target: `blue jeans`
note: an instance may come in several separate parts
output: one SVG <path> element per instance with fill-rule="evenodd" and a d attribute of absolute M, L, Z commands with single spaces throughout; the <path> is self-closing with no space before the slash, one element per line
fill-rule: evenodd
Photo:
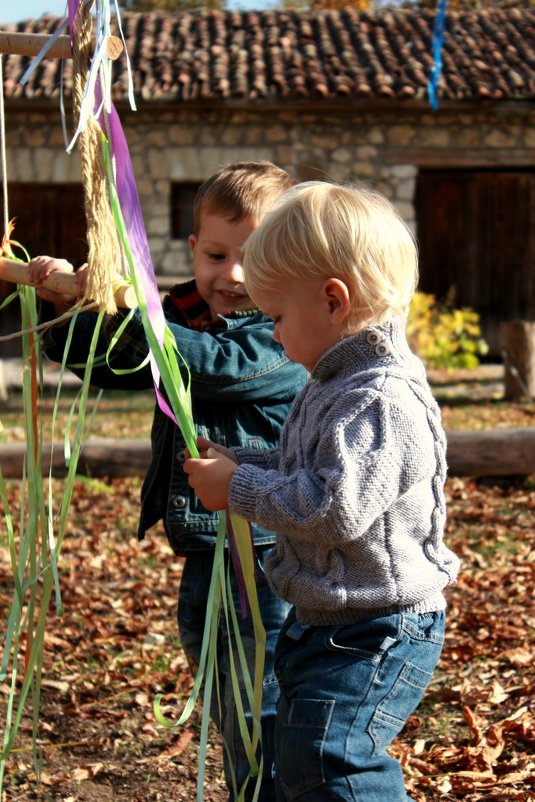
<path fill-rule="evenodd" d="M 280 633 L 275 656 L 275 667 L 281 690 L 275 733 L 275 781 L 277 802 L 405 802 L 410 798 L 406 795 L 401 767 L 386 751 L 422 698 L 440 655 L 444 636 L 445 614 L 441 612 L 422 614 L 394 614 L 343 626 L 304 627 L 297 623 L 293 609 Z"/>
<path fill-rule="evenodd" d="M 275 596 L 269 588 L 263 569 L 264 561 L 272 546 L 255 546 L 257 561 L 256 582 L 259 604 L 266 633 L 266 647 L 262 710 L 262 748 L 264 761 L 263 775 L 258 802 L 275 802 L 276 798 L 273 777 L 275 716 L 279 695 L 279 687 L 273 668 L 275 645 L 282 626 L 290 609 L 290 605 Z M 206 612 L 206 604 L 213 565 L 213 552 L 209 551 L 188 554 L 185 560 L 179 591 L 178 621 L 182 646 L 194 675 L 199 664 Z M 221 697 L 222 713 L 220 719 L 215 691 L 212 706 L 211 715 L 218 726 L 231 755 L 223 750 L 226 782 L 229 789 L 229 802 L 235 799 L 232 787 L 229 758 L 235 768 L 238 790 L 248 776 L 249 766 L 240 735 L 229 668 L 228 642 L 225 619 L 222 614 L 219 626 L 218 668 L 221 685 Z M 240 632 L 251 675 L 254 669 L 255 643 L 251 615 L 243 620 L 239 613 L 239 588 L 232 569 L 230 570 L 234 602 L 240 622 Z M 256 780 L 250 779 L 244 799 L 251 800 Z"/>

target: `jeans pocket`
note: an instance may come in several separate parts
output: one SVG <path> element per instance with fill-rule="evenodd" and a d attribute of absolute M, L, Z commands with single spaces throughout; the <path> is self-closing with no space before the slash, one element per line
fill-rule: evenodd
<path fill-rule="evenodd" d="M 406 662 L 390 690 L 377 707 L 369 723 L 368 732 L 373 741 L 375 753 L 382 752 L 400 732 L 408 718 L 420 702 L 426 689 L 432 678 L 432 674 L 427 672 L 412 664 Z"/>
<path fill-rule="evenodd" d="M 336 700 L 296 699 L 289 702 L 281 696 L 279 704 L 275 738 L 276 744 L 276 774 L 286 800 L 293 800 L 325 783 L 323 760 L 323 748 Z"/>
<path fill-rule="evenodd" d="M 402 628 L 410 637 L 416 641 L 423 641 L 436 644 L 442 647 L 444 640 L 445 618 L 445 611 L 437 611 L 433 612 L 416 614 L 405 613 L 402 617 Z"/>

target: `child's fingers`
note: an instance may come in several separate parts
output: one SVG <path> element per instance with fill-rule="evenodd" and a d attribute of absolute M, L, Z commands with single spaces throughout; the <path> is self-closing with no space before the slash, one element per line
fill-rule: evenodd
<path fill-rule="evenodd" d="M 77 294 L 79 298 L 84 296 L 86 290 L 87 284 L 88 273 L 87 272 L 87 263 L 78 268 L 75 273 L 75 277 L 74 277 Z"/>
<path fill-rule="evenodd" d="M 223 463 L 229 463 L 228 459 L 209 448 L 208 453 L 212 452 L 216 455 L 216 459 L 201 459 L 189 458 L 184 464 L 184 470 L 187 475 L 189 483 L 202 503 L 208 510 L 215 511 L 225 509 L 228 504 L 228 484 L 230 476 Z"/>
<path fill-rule="evenodd" d="M 32 285 L 38 285 L 43 279 L 43 275 L 47 275 L 46 265 L 50 258 L 47 256 L 37 256 L 30 260 L 28 264 L 28 272 Z"/>
<path fill-rule="evenodd" d="M 196 441 L 198 446 L 198 458 L 206 458 L 207 454 L 207 451 L 212 445 L 210 441 L 202 437 L 198 437 Z M 185 451 L 186 459 L 194 458 L 190 450 L 186 446 Z M 194 457 L 197 458 L 197 455 Z"/>
<path fill-rule="evenodd" d="M 58 314 L 61 314 L 76 300 L 74 296 L 68 295 L 63 295 L 42 285 L 55 272 L 73 273 L 73 267 L 71 263 L 64 259 L 60 259 L 44 255 L 32 258 L 28 264 L 28 272 L 30 280 L 30 284 L 36 288 L 36 295 L 41 299 L 53 303 Z"/>
<path fill-rule="evenodd" d="M 204 437 L 198 435 L 197 440 L 197 444 L 199 448 L 201 451 L 205 451 L 209 448 L 215 446 L 215 443 Z"/>
<path fill-rule="evenodd" d="M 202 457 L 206 457 L 209 449 L 211 449 L 218 454 L 223 455 L 233 462 L 237 464 L 238 460 L 233 451 L 230 449 L 201 436 L 197 437 L 197 443 Z M 215 453 L 209 458 L 215 458 L 216 454 Z"/>
<path fill-rule="evenodd" d="M 28 271 L 32 285 L 37 286 L 41 284 L 46 278 L 54 272 L 60 271 L 73 273 L 73 267 L 71 263 L 64 259 L 58 259 L 45 255 L 40 255 L 32 259 L 28 264 Z"/>

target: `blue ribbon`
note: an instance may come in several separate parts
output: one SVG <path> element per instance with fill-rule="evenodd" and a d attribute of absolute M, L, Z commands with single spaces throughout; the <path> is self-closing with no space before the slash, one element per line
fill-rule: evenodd
<path fill-rule="evenodd" d="M 433 65 L 428 83 L 428 97 L 433 111 L 438 111 L 439 106 L 438 101 L 438 86 L 442 70 L 442 52 L 444 41 L 447 4 L 448 0 L 438 0 L 437 5 L 432 38 Z"/>

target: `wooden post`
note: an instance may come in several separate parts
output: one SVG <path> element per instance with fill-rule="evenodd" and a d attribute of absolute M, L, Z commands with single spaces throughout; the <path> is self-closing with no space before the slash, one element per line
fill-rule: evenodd
<path fill-rule="evenodd" d="M 8 397 L 7 383 L 5 375 L 3 361 L 0 356 L 0 401 L 7 401 Z M 2 429 L 2 424 L 0 419 L 0 432 Z"/>
<path fill-rule="evenodd" d="M 44 45 L 51 39 L 53 35 L 32 33 L 0 31 L 0 53 L 16 55 L 35 56 L 39 53 Z M 46 58 L 72 58 L 71 44 L 69 35 L 60 35 L 46 53 Z M 121 55 L 123 48 L 121 40 L 115 36 L 109 36 L 107 43 L 107 51 L 109 59 L 116 60 Z M 93 49 L 95 43 L 93 39 Z"/>
<path fill-rule="evenodd" d="M 535 399 L 535 322 L 517 320 L 501 323 L 501 338 L 503 350 L 505 394 L 507 400 L 517 400 L 530 397 Z"/>

